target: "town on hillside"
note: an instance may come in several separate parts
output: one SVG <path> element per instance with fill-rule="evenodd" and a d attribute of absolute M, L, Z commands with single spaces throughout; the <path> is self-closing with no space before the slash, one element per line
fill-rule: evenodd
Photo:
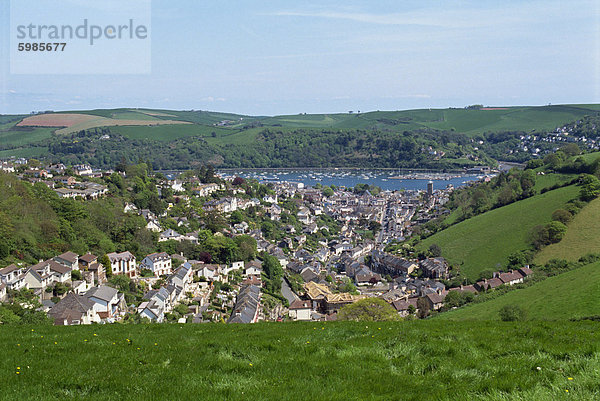
<path fill-rule="evenodd" d="M 443 208 L 454 188 L 434 191 L 431 184 L 419 191 L 386 191 L 364 184 L 353 188 L 309 187 L 293 182 L 270 182 L 266 185 L 238 177 L 220 176 L 204 166 L 200 172 L 189 172 L 170 178 L 156 173 L 151 190 L 168 201 L 162 213 L 145 207 L 136 200 L 123 202 L 122 213 L 144 219 L 146 232 L 153 237 L 153 252 L 140 254 L 139 249 L 126 249 L 100 254 L 67 250 L 34 264 L 16 262 L 0 268 L 0 300 L 8 303 L 28 299 L 31 307 L 46 315 L 57 325 L 127 322 L 203 322 L 218 321 L 236 323 L 291 320 L 320 321 L 335 320 L 340 309 L 363 298 L 378 297 L 389 303 L 401 317 L 424 316 L 443 308 L 446 297 L 451 293 L 465 295 L 523 282 L 532 272 L 528 267 L 501 272 L 472 284 L 446 288 L 454 272 L 445 259 L 434 251 L 409 258 L 386 252 L 386 244 L 410 236 L 415 228 L 448 212 Z M 99 171 L 87 165 L 66 166 L 61 164 L 43 165 L 37 161 L 14 159 L 1 163 L 2 174 L 12 175 L 27 185 L 43 185 L 70 202 L 98 202 L 107 197 L 116 197 L 114 182 L 128 178 L 125 171 Z M 197 252 L 198 246 L 229 239 L 246 251 L 236 256 L 223 247 L 211 252 Z"/>

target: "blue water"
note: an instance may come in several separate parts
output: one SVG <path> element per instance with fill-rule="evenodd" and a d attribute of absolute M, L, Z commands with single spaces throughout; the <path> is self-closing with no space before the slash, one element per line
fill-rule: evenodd
<path fill-rule="evenodd" d="M 378 186 L 384 190 L 426 190 L 428 181 L 432 181 L 434 190 L 445 189 L 449 184 L 458 187 L 470 181 L 478 180 L 477 176 L 469 175 L 451 174 L 445 179 L 435 175 L 427 178 L 409 179 L 393 179 L 389 177 L 399 176 L 401 172 L 390 170 L 376 170 L 372 169 L 366 170 L 326 169 L 317 171 L 308 169 L 288 170 L 249 170 L 242 169 L 222 171 L 220 173 L 226 176 L 239 176 L 245 178 L 257 179 L 262 182 L 273 182 L 278 181 L 301 182 L 307 187 L 319 183 L 325 186 L 333 185 L 351 187 L 361 183 Z"/>

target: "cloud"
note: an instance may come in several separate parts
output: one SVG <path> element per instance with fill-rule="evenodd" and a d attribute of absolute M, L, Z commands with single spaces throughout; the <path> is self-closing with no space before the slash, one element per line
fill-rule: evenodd
<path fill-rule="evenodd" d="M 431 7 L 397 13 L 388 13 L 382 14 L 366 12 L 328 10 L 314 11 L 296 11 L 284 10 L 265 14 L 267 15 L 283 17 L 300 17 L 345 20 L 369 24 L 388 25 L 423 26 L 445 28 L 476 28 L 487 27 L 491 25 L 509 24 L 531 22 L 534 14 L 538 20 L 548 16 L 561 17 L 565 14 L 576 14 L 584 12 L 574 4 L 567 11 L 560 1 L 550 1 L 544 2 L 530 1 L 508 6 L 484 7 L 480 5 L 460 7 Z M 583 6 L 591 3 L 586 0 L 574 2 Z"/>
<path fill-rule="evenodd" d="M 218 97 L 216 98 L 212 96 L 208 96 L 201 99 L 201 101 L 208 102 L 216 102 L 214 101 L 222 102 L 226 101 L 226 99 L 222 97 Z"/>

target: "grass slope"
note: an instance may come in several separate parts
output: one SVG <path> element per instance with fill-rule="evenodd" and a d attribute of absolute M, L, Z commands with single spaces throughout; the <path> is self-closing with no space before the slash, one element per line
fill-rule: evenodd
<path fill-rule="evenodd" d="M 438 244 L 442 249 L 442 255 L 452 264 L 461 265 L 460 270 L 463 275 L 472 279 L 477 279 L 481 271 L 488 269 L 496 269 L 498 264 L 502 266 L 506 265 L 508 257 L 511 253 L 528 248 L 528 234 L 534 226 L 549 222 L 553 211 L 559 208 L 578 195 L 579 187 L 573 185 L 541 194 L 479 215 L 459 223 L 437 233 L 426 239 L 419 245 L 419 249 L 426 249 L 432 244 Z"/>
<path fill-rule="evenodd" d="M 278 323 L 247 325 L 120 325 L 65 327 L 3 327 L 0 334 L 4 354 L 0 360 L 0 397 L 4 400 L 57 400 L 74 399 L 97 400 L 189 400 L 193 399 L 264 400 L 556 400 L 568 395 L 577 399 L 598 399 L 600 391 L 600 334 L 594 322 L 518 323 L 414 321 L 395 323 Z"/>
<path fill-rule="evenodd" d="M 600 315 L 600 263 L 594 263 L 589 265 L 552 277 L 526 288 L 512 291 L 494 299 L 482 303 L 469 305 L 465 307 L 439 315 L 439 319 L 450 320 L 499 320 L 499 311 L 503 306 L 511 304 L 520 304 L 528 313 L 528 317 L 532 319 L 545 319 L 550 320 L 576 318 L 596 315 Z"/>
<path fill-rule="evenodd" d="M 600 199 L 595 199 L 583 208 L 568 225 L 568 229 L 566 234 L 560 242 L 546 247 L 536 256 L 535 262 L 539 264 L 543 264 L 552 259 L 565 259 L 571 261 L 576 261 L 581 257 L 589 253 L 600 253 Z"/>

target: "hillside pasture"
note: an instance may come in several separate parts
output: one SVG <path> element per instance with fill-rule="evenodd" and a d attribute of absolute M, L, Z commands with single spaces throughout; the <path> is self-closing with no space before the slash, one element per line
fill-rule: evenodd
<path fill-rule="evenodd" d="M 526 288 L 512 291 L 493 299 L 481 303 L 473 304 L 439 315 L 439 319 L 446 320 L 499 320 L 499 310 L 506 305 L 519 304 L 526 312 L 527 318 L 537 320 L 557 320 L 586 317 L 600 314 L 600 263 L 595 263 L 549 278 Z"/>
<path fill-rule="evenodd" d="M 484 270 L 496 270 L 507 265 L 509 254 L 529 248 L 529 234 L 533 227 L 548 223 L 551 219 L 553 211 L 564 206 L 568 201 L 577 197 L 580 189 L 575 185 L 571 185 L 528 198 L 487 212 L 458 223 L 427 238 L 419 244 L 419 249 L 426 250 L 432 243 L 441 246 L 443 256 L 452 264 L 458 266 L 462 275 L 472 280 L 478 279 L 480 272 Z"/>
<path fill-rule="evenodd" d="M 552 259 L 563 259 L 571 261 L 575 261 L 589 253 L 600 253 L 600 198 L 592 201 L 581 210 L 568 225 L 567 231 L 562 240 L 558 243 L 547 246 L 536 256 L 535 262 L 542 265 Z"/>

